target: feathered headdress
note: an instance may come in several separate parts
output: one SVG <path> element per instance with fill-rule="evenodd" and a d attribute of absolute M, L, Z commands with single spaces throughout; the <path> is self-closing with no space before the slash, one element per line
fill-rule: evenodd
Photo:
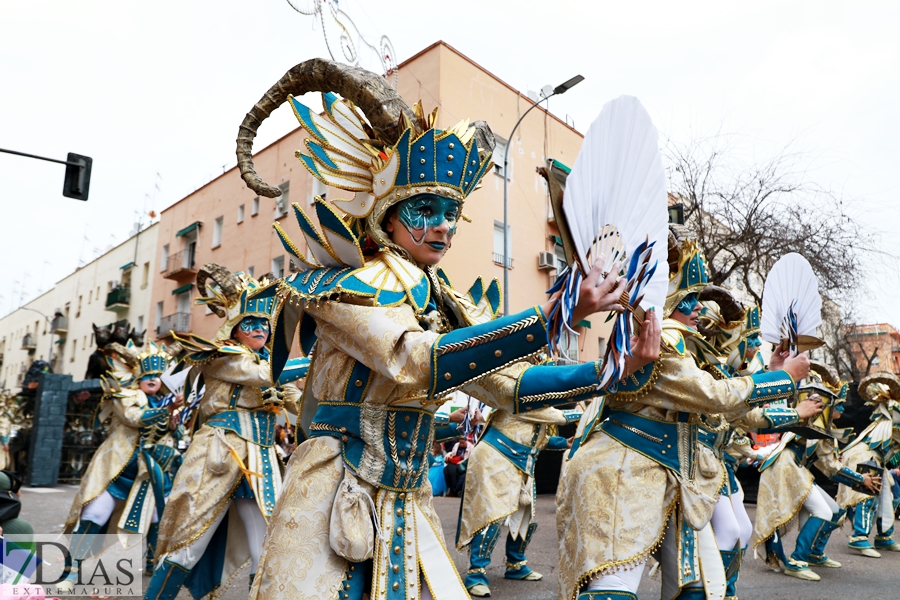
<path fill-rule="evenodd" d="M 798 384 L 799 399 L 804 399 L 810 395 L 816 394 L 822 399 L 824 407 L 821 413 L 810 419 L 808 427 L 813 430 L 823 435 L 841 440 L 845 440 L 852 429 L 839 429 L 834 427 L 833 418 L 839 406 L 845 402 L 848 392 L 848 384 L 840 379 L 836 370 L 826 364 L 812 360 L 810 364 L 810 371 L 807 377 Z"/>
<path fill-rule="evenodd" d="M 880 405 L 884 405 L 889 409 L 900 408 L 900 378 L 893 374 L 888 372 L 877 372 L 863 378 L 860 382 L 858 389 L 860 396 L 865 400 L 867 405 L 873 406 Z"/>
<path fill-rule="evenodd" d="M 101 382 L 104 392 L 117 391 L 138 381 L 143 377 L 151 375 L 158 376 L 165 372 L 173 359 L 180 351 L 181 347 L 177 344 L 167 347 L 150 341 L 143 350 L 130 340 L 124 345 L 114 342 L 107 344 L 104 349 L 110 369 L 110 377 L 101 378 Z"/>
<path fill-rule="evenodd" d="M 259 281 L 241 272 L 233 274 L 223 267 L 213 263 L 208 263 L 199 270 L 196 278 L 199 295 L 195 302 L 200 305 L 205 305 L 218 316 L 225 319 L 214 340 L 219 341 L 230 339 L 232 330 L 245 317 L 255 316 L 271 319 L 276 305 L 274 294 L 276 283 L 270 283 L 265 277 Z"/>
<path fill-rule="evenodd" d="M 552 203 L 569 265 L 560 275 L 550 293 L 563 292 L 549 319 L 548 332 L 551 348 L 556 348 L 563 330 L 573 333 L 572 312 L 577 302 L 580 283 L 597 261 L 601 261 L 604 276 L 625 277 L 627 284 L 621 302 L 627 311 L 616 318 L 602 367 L 601 386 L 606 387 L 619 381 L 624 374 L 625 357 L 630 355 L 634 315 L 641 321 L 644 310 L 653 307 L 661 308 L 665 301 L 666 275 L 664 268 L 658 269 L 657 265 L 665 260 L 666 247 L 667 199 L 665 175 L 658 146 L 658 134 L 647 112 L 636 97 L 622 96 L 605 105 L 588 130 L 571 172 L 565 180 L 565 197 L 558 195 Z M 551 192 L 560 186 L 551 182 Z"/>
<path fill-rule="evenodd" d="M 245 118 L 238 139 L 238 163 L 246 185 L 261 195 L 272 197 L 280 195 L 280 190 L 264 183 L 253 170 L 251 150 L 257 127 L 279 105 L 288 101 L 300 123 L 310 136 L 297 156 L 312 175 L 327 185 L 355 193 L 351 199 L 315 199 L 315 211 L 321 227 L 320 232 L 298 204 L 293 206 L 311 256 L 306 256 L 276 223 L 275 228 L 283 244 L 302 271 L 323 267 L 361 267 L 364 261 L 362 250 L 364 235 L 379 246 L 390 246 L 404 254 L 403 250 L 393 245 L 381 226 L 387 210 L 396 203 L 420 194 L 435 194 L 463 201 L 476 187 L 491 165 L 494 137 L 486 123 L 463 121 L 447 131 L 435 128 L 437 110 L 426 116 L 419 102 L 411 110 L 382 77 L 362 69 L 320 59 L 314 59 L 295 66 L 261 99 Z M 313 91 L 321 92 L 325 111 L 320 116 L 294 98 Z"/>
<path fill-rule="evenodd" d="M 761 337 L 766 341 L 774 344 L 785 343 L 785 348 L 796 354 L 822 346 L 824 341 L 816 337 L 817 329 L 822 322 L 821 315 L 822 301 L 818 289 L 818 281 L 808 261 L 798 253 L 790 253 L 781 257 L 774 265 L 766 278 L 763 295 L 763 306 L 761 326 Z"/>

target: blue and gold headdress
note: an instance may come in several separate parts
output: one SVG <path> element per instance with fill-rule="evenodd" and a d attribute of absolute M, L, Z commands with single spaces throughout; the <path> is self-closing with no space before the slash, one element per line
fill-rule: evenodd
<path fill-rule="evenodd" d="M 213 263 L 207 263 L 197 274 L 197 287 L 199 295 L 195 303 L 206 306 L 213 312 L 225 319 L 216 336 L 217 342 L 230 339 L 232 330 L 246 317 L 262 317 L 271 320 L 276 306 L 276 300 L 273 293 L 276 283 L 269 283 L 266 277 L 259 281 L 241 272 L 233 274 L 223 267 Z"/>
<path fill-rule="evenodd" d="M 365 237 L 379 246 L 393 246 L 380 225 L 388 209 L 396 203 L 420 194 L 432 194 L 463 201 L 476 187 L 490 167 L 495 138 L 486 123 L 463 121 L 446 131 L 436 128 L 437 109 L 426 116 L 419 102 L 411 109 L 381 76 L 361 69 L 321 59 L 312 59 L 294 67 L 264 95 L 244 119 L 238 137 L 238 165 L 246 185 L 261 195 L 271 197 L 280 195 L 280 190 L 263 182 L 255 172 L 252 159 L 252 141 L 260 124 L 282 103 L 289 103 L 303 128 L 309 135 L 297 156 L 312 175 L 327 185 L 354 193 L 351 199 L 315 198 L 315 209 L 321 231 L 296 203 L 293 207 L 309 250 L 309 257 L 292 242 L 277 223 L 275 228 L 285 247 L 302 270 L 321 268 L 361 267 L 364 262 L 361 248 Z M 297 100 L 299 96 L 312 91 L 322 92 L 324 111 L 318 114 Z"/>
<path fill-rule="evenodd" d="M 694 240 L 684 239 L 678 249 L 678 256 L 677 265 L 670 263 L 670 267 L 676 267 L 670 270 L 669 287 L 665 307 L 665 316 L 670 315 L 678 305 L 688 294 L 701 292 L 709 283 L 709 276 L 705 258 Z"/>

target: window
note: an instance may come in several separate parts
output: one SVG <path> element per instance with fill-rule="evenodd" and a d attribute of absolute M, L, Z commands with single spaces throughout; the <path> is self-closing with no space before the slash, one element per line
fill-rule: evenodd
<path fill-rule="evenodd" d="M 507 141 L 495 136 L 495 147 L 493 151 L 492 160 L 494 164 L 494 172 L 498 175 L 503 176 L 504 159 L 504 155 L 506 151 Z M 510 181 L 513 165 L 513 158 L 511 153 L 508 159 L 508 166 L 510 173 Z"/>
<path fill-rule="evenodd" d="M 288 181 L 279 185 L 279 189 L 281 190 L 282 194 L 275 199 L 275 209 L 274 218 L 280 218 L 286 215 L 288 211 L 288 207 L 290 206 L 289 194 L 290 188 L 290 182 Z"/>
<path fill-rule="evenodd" d="M 155 314 L 155 322 L 158 328 L 163 316 L 163 312 L 164 304 L 163 300 L 156 303 Z"/>
<path fill-rule="evenodd" d="M 315 177 L 311 177 L 311 188 L 310 195 L 308 199 L 309 204 L 313 204 L 317 196 L 325 199 L 327 195 L 327 186 L 322 182 Z"/>
<path fill-rule="evenodd" d="M 599 343 L 599 355 L 601 358 L 605 356 L 607 344 L 607 340 L 603 337 L 599 337 L 598 339 Z"/>
<path fill-rule="evenodd" d="M 149 283 L 150 262 L 145 262 L 143 266 L 142 277 L 141 289 L 146 289 Z"/>
<path fill-rule="evenodd" d="M 250 277 L 254 277 L 255 266 L 249 266 L 247 270 L 247 272 Z"/>
<path fill-rule="evenodd" d="M 259 212 L 260 197 L 255 197 L 252 202 L 251 215 L 252 216 L 257 216 Z"/>
<path fill-rule="evenodd" d="M 237 223 L 241 224 L 244 220 L 245 209 L 245 205 L 241 204 L 238 208 L 238 214 Z"/>
<path fill-rule="evenodd" d="M 82 304 L 82 296 L 79 296 L 78 299 L 76 314 L 76 318 L 80 316 Z"/>
<path fill-rule="evenodd" d="M 89 293 L 88 304 L 91 304 L 92 298 L 92 294 L 93 294 L 92 290 L 89 290 Z"/>
<path fill-rule="evenodd" d="M 216 248 L 220 246 L 222 242 L 222 237 L 224 220 L 224 216 L 220 216 L 215 219 L 214 224 L 212 240 L 212 248 Z"/>
<path fill-rule="evenodd" d="M 141 332 L 143 331 L 143 319 L 144 319 L 143 315 L 139 316 L 138 316 L 136 324 L 136 332 L 140 333 Z"/>
<path fill-rule="evenodd" d="M 195 260 L 196 249 L 198 237 L 198 230 L 194 228 L 194 230 L 182 236 L 183 243 L 182 268 L 187 269 L 193 269 Z"/>
<path fill-rule="evenodd" d="M 190 313 L 190 306 L 191 296 L 190 291 L 186 291 L 177 295 L 177 313 Z"/>
<path fill-rule="evenodd" d="M 560 349 L 559 364 L 570 364 L 578 362 L 578 344 L 579 336 L 563 330 L 559 343 Z"/>
<path fill-rule="evenodd" d="M 505 257 L 504 240 L 504 227 L 502 222 L 494 221 L 494 232 L 493 259 L 496 264 L 505 265 L 510 268 L 512 267 L 512 259 Z M 512 243 L 511 232 L 511 228 L 507 226 L 507 235 L 511 254 Z"/>
<path fill-rule="evenodd" d="M 70 362 L 74 362 L 77 349 L 77 339 L 72 341 L 72 354 L 70 358 Z"/>
<path fill-rule="evenodd" d="M 161 265 L 160 272 L 164 272 L 167 268 L 169 256 L 169 245 L 167 244 L 162 247 Z"/>
<path fill-rule="evenodd" d="M 274 278 L 278 279 L 284 277 L 284 256 L 274 257 L 272 261 L 272 266 L 271 270 Z"/>
<path fill-rule="evenodd" d="M 84 336 L 83 338 L 83 342 L 82 349 L 85 350 L 87 346 L 87 336 Z"/>

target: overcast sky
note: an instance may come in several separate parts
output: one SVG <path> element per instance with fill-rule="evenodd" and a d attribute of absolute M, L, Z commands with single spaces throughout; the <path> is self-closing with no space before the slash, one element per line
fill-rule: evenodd
<path fill-rule="evenodd" d="M 587 80 L 551 104 L 551 110 L 584 131 L 606 101 L 624 93 L 639 96 L 663 134 L 684 141 L 694 132 L 723 130 L 740 134 L 747 152 L 762 158 L 792 140 L 809 153 L 812 179 L 858 200 L 848 211 L 881 237 L 883 252 L 900 256 L 899 118 L 900 66 L 900 5 L 896 2 L 743 2 L 473 1 L 433 2 L 340 0 L 340 5 L 370 40 L 387 34 L 401 62 L 440 38 L 522 91 L 559 83 L 580 72 Z M 125 240 L 144 209 L 162 210 L 234 165 L 234 140 L 244 112 L 290 67 L 306 58 L 328 56 L 321 30 L 282 0 L 160 0 L 138 4 L 111 0 L 30 2 L 4 1 L 0 35 L 0 147 L 64 159 L 68 151 L 91 156 L 95 162 L 88 203 L 61 197 L 64 166 L 0 154 L 0 315 L 30 299 L 111 245 Z M 868 260 L 871 285 L 860 308 L 862 319 L 900 324 L 900 278 L 896 259 Z M 272 142 L 295 126 L 294 117 L 283 107 L 262 127 L 256 148 Z"/>

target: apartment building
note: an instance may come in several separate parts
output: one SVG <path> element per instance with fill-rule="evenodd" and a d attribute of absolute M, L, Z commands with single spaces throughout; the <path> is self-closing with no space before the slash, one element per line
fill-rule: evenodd
<path fill-rule="evenodd" d="M 0 388 L 17 389 L 26 371 L 34 360 L 50 361 L 55 373 L 72 375 L 75 380 L 81 380 L 85 373 L 89 355 L 95 350 L 92 324 L 102 326 L 126 318 L 138 332 L 147 328 L 150 306 L 152 277 L 156 258 L 158 224 L 153 224 L 111 249 L 58 282 L 53 288 L 0 319 Z"/>
<path fill-rule="evenodd" d="M 439 106 L 439 127 L 448 128 L 465 118 L 488 121 L 497 139 L 495 166 L 465 203 L 464 212 L 474 222 L 461 223 L 452 248 L 441 264 L 456 287 L 465 290 L 479 277 L 503 279 L 503 268 L 509 268 L 509 309 L 514 312 L 543 301 L 556 271 L 562 251 L 555 222 L 550 211 L 546 185 L 535 169 L 552 159 L 571 167 L 580 148 L 583 136 L 552 113 L 537 107 L 526 117 L 511 140 L 505 138 L 521 115 L 534 104 L 530 98 L 444 42 L 436 42 L 399 65 L 399 92 L 409 105 L 421 99 L 427 113 Z M 304 147 L 305 131 L 297 128 L 265 148 L 256 148 L 255 167 L 265 181 L 281 187 L 283 194 L 280 199 L 260 198 L 246 187 L 235 167 L 163 211 L 160 217 L 150 327 L 159 339 L 166 339 L 170 331 L 191 331 L 206 337 L 214 335 L 222 320 L 192 302 L 196 298 L 195 277 L 200 266 L 213 261 L 233 271 L 243 271 L 258 277 L 267 273 L 282 277 L 294 268 L 271 226 L 277 220 L 302 249 L 303 239 L 289 203 L 310 207 L 315 196 L 344 197 L 349 193 L 327 188 L 309 174 L 293 153 Z M 568 355 L 579 360 L 597 359 L 602 350 L 609 327 L 600 316 L 582 323 L 580 339 L 570 341 Z M 510 256 L 504 256 L 503 176 L 508 177 Z M 503 153 L 510 144 L 508 173 L 502 173 Z M 234 115 L 236 125 L 244 115 Z"/>

